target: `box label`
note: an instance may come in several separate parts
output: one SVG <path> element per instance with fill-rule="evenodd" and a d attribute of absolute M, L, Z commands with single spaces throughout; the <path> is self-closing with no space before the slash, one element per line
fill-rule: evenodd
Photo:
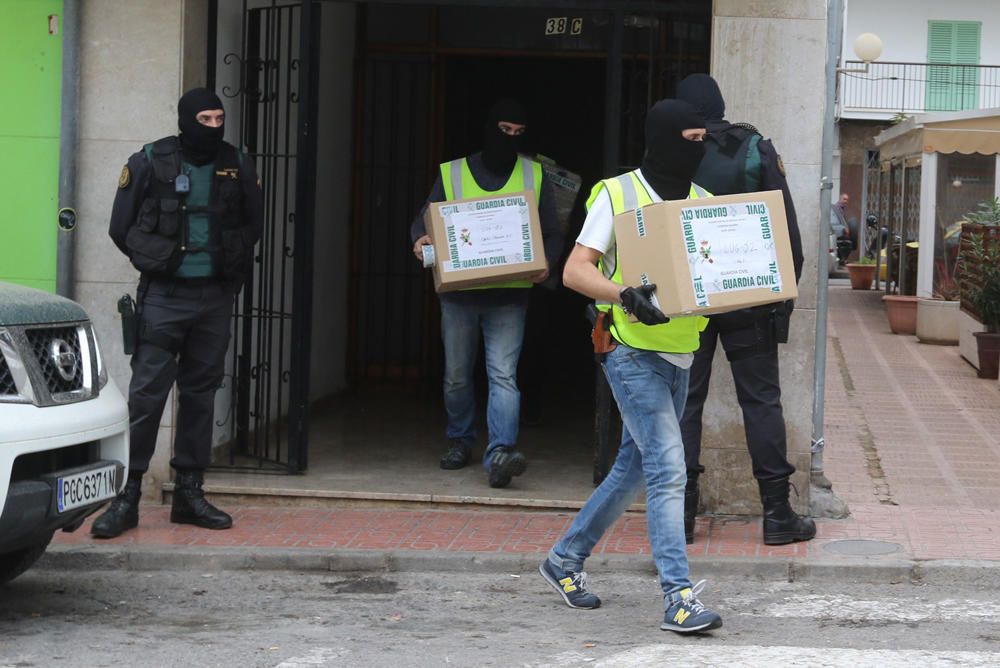
<path fill-rule="evenodd" d="M 641 238 L 646 236 L 646 230 L 644 216 L 641 207 L 634 210 L 635 216 L 637 232 L 638 236 Z"/>
<path fill-rule="evenodd" d="M 446 272 L 529 263 L 534 259 L 530 212 L 527 200 L 522 196 L 505 196 L 440 206 L 440 213 L 443 219 L 448 251 L 448 256 L 442 259 L 441 268 Z"/>
<path fill-rule="evenodd" d="M 684 242 L 689 264 L 692 288 L 697 306 L 708 306 L 711 294 L 764 288 L 781 293 L 782 287 L 770 214 L 766 203 L 761 200 L 738 204 L 690 206 L 681 209 L 681 219 Z"/>

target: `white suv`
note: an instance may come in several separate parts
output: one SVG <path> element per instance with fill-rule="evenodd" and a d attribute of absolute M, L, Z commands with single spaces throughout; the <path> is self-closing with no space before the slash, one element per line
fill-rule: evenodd
<path fill-rule="evenodd" d="M 72 531 L 124 487 L 128 463 L 128 405 L 104 368 L 92 325 L 83 309 L 75 302 L 37 290 L 0 282 L 0 585 L 23 572 L 42 555 L 56 530 Z"/>

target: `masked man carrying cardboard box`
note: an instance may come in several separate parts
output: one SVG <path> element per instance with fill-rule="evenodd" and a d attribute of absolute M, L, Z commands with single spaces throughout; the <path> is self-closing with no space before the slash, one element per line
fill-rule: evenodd
<path fill-rule="evenodd" d="M 664 615 L 660 629 L 693 634 L 722 626 L 721 617 L 697 599 L 705 581 L 692 585 L 689 574 L 683 526 L 684 454 L 678 419 L 684 408 L 688 382 L 688 371 L 706 319 L 699 316 L 669 319 L 652 301 L 656 285 L 631 287 L 623 282 L 615 236 L 613 216 L 659 201 L 711 196 L 691 181 L 703 154 L 704 121 L 688 104 L 673 100 L 661 100 L 649 111 L 646 121 L 646 152 L 640 169 L 597 183 L 588 202 L 588 215 L 563 272 L 564 285 L 596 300 L 598 307 L 611 315 L 610 331 L 617 345 L 603 356 L 602 366 L 619 408 L 624 426 L 619 451 L 612 469 L 575 518 L 567 533 L 559 540 L 539 567 L 540 573 L 570 607 L 584 609 L 600 607 L 601 599 L 588 590 L 583 565 L 606 530 L 618 519 L 645 483 L 648 533 L 664 599 Z"/>
<path fill-rule="evenodd" d="M 548 278 L 547 267 L 529 277 L 499 281 L 452 291 L 442 289 L 442 279 L 446 277 L 439 263 L 434 271 L 441 305 L 441 328 L 445 354 L 444 399 L 447 416 L 446 438 L 451 443 L 439 466 L 447 470 L 461 469 L 469 463 L 476 436 L 475 421 L 474 370 L 481 332 L 484 342 L 489 390 L 487 408 L 488 443 L 482 460 L 491 487 L 504 487 L 527 469 L 526 457 L 515 449 L 519 426 L 520 400 L 516 374 L 523 338 L 530 287 Z M 500 100 L 491 107 L 484 129 L 483 152 L 440 165 L 440 173 L 421 212 L 410 227 L 414 255 L 426 265 L 426 247 L 434 245 L 427 228 L 428 208 L 436 203 L 492 197 L 498 205 L 517 198 L 495 199 L 500 195 L 526 194 L 530 206 L 538 202 L 538 216 L 547 266 L 555 266 L 562 243 L 550 185 L 546 182 L 541 165 L 518 153 L 527 130 L 524 108 L 513 100 Z M 456 239 L 455 245 L 474 242 L 470 239 Z"/>

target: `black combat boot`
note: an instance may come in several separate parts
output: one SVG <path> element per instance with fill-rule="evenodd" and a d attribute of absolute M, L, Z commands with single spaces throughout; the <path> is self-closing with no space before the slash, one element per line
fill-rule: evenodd
<path fill-rule="evenodd" d="M 199 470 L 177 470 L 170 517 L 171 523 L 192 524 L 202 528 L 218 530 L 232 528 L 232 517 L 215 507 L 206 500 L 202 489 L 204 473 Z"/>
<path fill-rule="evenodd" d="M 693 475 L 689 473 L 685 490 L 684 502 L 684 524 L 686 543 L 691 545 L 694 541 L 694 531 L 699 499 L 698 478 L 697 474 Z"/>
<path fill-rule="evenodd" d="M 124 491 L 117 496 L 108 509 L 95 520 L 91 528 L 91 535 L 100 538 L 113 538 L 121 535 L 124 531 L 134 528 L 138 525 L 138 507 L 141 496 L 141 480 L 143 473 L 130 470 Z"/>
<path fill-rule="evenodd" d="M 789 478 L 767 481 L 758 481 L 763 509 L 763 536 L 765 545 L 778 545 L 810 540 L 816 535 L 816 526 L 812 519 L 800 516 L 793 511 L 789 502 Z"/>

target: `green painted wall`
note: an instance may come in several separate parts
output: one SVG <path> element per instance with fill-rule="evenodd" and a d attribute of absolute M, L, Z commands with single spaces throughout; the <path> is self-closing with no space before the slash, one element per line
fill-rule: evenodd
<path fill-rule="evenodd" d="M 62 0 L 0 0 L 0 91 L 4 92 L 0 106 L 0 199 L 0 279 L 55 292 L 56 271 L 60 102 L 61 68 L 61 22 Z M 60 18 L 57 34 L 50 34 L 50 14 Z"/>

